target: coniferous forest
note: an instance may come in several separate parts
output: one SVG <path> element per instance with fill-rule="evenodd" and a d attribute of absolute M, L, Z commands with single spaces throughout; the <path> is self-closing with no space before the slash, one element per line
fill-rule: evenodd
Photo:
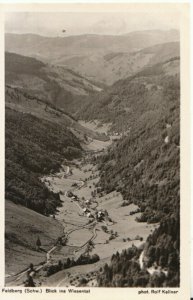
<path fill-rule="evenodd" d="M 21 204 L 38 212 L 46 215 L 55 213 L 57 207 L 61 205 L 60 199 L 60 195 L 52 192 L 40 181 L 40 177 L 46 174 L 58 172 L 64 159 L 70 159 L 79 157 L 81 154 L 81 148 L 79 142 L 71 132 L 65 128 L 62 128 L 58 125 L 32 116 L 17 112 L 8 108 L 6 110 L 6 124 L 5 141 L 6 145 L 5 160 L 6 165 L 5 180 L 5 197 L 10 200 L 16 203 Z"/>
<path fill-rule="evenodd" d="M 139 222 L 157 223 L 160 222 L 160 227 L 153 232 L 149 237 L 145 245 L 144 251 L 146 259 L 146 266 L 150 268 L 153 264 L 167 268 L 168 272 L 167 279 L 163 272 L 161 280 L 159 274 L 150 279 L 147 272 L 140 271 L 141 277 L 136 275 L 136 279 L 132 279 L 134 275 L 138 273 L 139 266 L 138 262 L 139 250 L 135 249 L 130 259 L 125 250 L 121 255 L 113 256 L 111 265 L 105 268 L 103 274 L 99 276 L 99 283 L 102 287 L 106 285 L 113 286 L 140 286 L 142 281 L 142 286 L 174 286 L 179 285 L 179 267 L 180 261 L 179 257 L 180 242 L 179 244 L 180 229 L 179 222 L 180 200 L 180 139 L 179 134 L 180 88 L 178 75 L 172 76 L 164 76 L 158 64 L 153 68 L 149 68 L 138 74 L 138 78 L 137 85 L 133 84 L 133 78 L 117 83 L 117 90 L 119 91 L 116 95 L 117 99 L 127 99 L 127 107 L 131 106 L 132 110 L 127 116 L 124 111 L 120 116 L 125 119 L 124 126 L 130 129 L 128 135 L 116 141 L 107 154 L 97 159 L 101 175 L 100 185 L 108 192 L 114 191 L 115 186 L 117 191 L 121 192 L 124 198 L 124 205 L 128 205 L 134 203 L 139 206 L 141 213 L 140 217 L 135 218 Z M 104 107 L 103 114 L 107 109 L 105 117 L 111 118 L 111 112 L 114 113 L 116 109 L 116 103 L 114 108 L 110 107 L 104 94 Z M 152 84 L 150 91 L 140 81 L 145 76 Z M 115 130 L 119 131 L 120 127 L 119 118 L 114 121 Z M 128 260 L 130 260 L 130 268 L 125 267 L 125 260 L 129 264 Z M 159 91 L 155 84 L 158 81 L 158 77 L 160 86 Z M 89 109 L 92 114 L 92 105 Z M 178 61 L 177 59 L 171 61 Z"/>

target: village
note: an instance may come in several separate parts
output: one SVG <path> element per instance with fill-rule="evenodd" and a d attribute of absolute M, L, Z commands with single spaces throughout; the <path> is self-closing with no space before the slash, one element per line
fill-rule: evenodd
<path fill-rule="evenodd" d="M 62 201 L 62 206 L 55 215 L 50 216 L 63 224 L 64 228 L 64 234 L 56 242 L 56 247 L 49 257 L 48 265 L 56 264 L 57 261 L 65 258 L 73 263 L 86 260 L 90 262 L 86 269 L 89 275 L 89 270 L 99 267 L 105 262 L 109 262 L 112 255 L 118 251 L 120 252 L 129 247 L 134 246 L 140 246 L 151 231 L 155 228 L 155 224 L 137 223 L 135 218 L 140 215 L 140 210 L 136 205 L 132 204 L 124 207 L 124 201 L 121 194 L 116 191 L 106 194 L 99 185 L 99 171 L 97 166 L 93 161 L 93 157 L 102 154 L 106 150 L 103 143 L 99 148 L 92 151 L 85 151 L 85 156 L 79 160 L 69 161 L 65 161 L 65 165 L 63 165 L 59 173 L 42 178 L 42 179 L 49 189 L 56 193 L 59 193 Z M 68 280 L 65 276 L 65 285 L 79 285 L 79 282 L 74 278 L 81 274 L 80 278 L 84 275 L 80 268 L 74 266 L 72 275 L 68 266 Z M 41 279 L 43 285 L 51 286 L 54 276 L 54 275 Z M 95 261 L 95 255 L 98 262 L 94 263 L 95 267 L 91 263 L 93 256 Z M 95 275 L 91 276 L 90 281 L 95 283 L 96 272 Z"/>

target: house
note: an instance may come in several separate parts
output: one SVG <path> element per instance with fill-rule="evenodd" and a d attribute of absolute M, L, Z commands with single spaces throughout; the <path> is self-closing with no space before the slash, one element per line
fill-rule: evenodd
<path fill-rule="evenodd" d="M 102 211 L 98 211 L 96 217 L 98 221 L 102 221 L 104 218 L 104 213 Z"/>
<path fill-rule="evenodd" d="M 104 216 L 104 212 L 102 211 L 98 211 L 98 216 Z"/>
<path fill-rule="evenodd" d="M 90 213 L 89 209 L 85 207 L 84 209 L 83 207 L 83 212 L 86 213 Z"/>
<path fill-rule="evenodd" d="M 169 136 L 166 136 L 165 140 L 164 141 L 167 145 L 169 142 Z"/>
<path fill-rule="evenodd" d="M 91 214 L 90 213 L 89 220 L 93 221 L 91 220 L 94 220 L 94 216 Z"/>
<path fill-rule="evenodd" d="M 71 191 L 68 191 L 67 193 L 67 197 L 72 197 L 73 195 Z"/>

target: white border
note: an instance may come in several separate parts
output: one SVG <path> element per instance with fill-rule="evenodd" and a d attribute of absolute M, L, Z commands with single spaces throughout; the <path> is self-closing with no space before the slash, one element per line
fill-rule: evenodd
<path fill-rule="evenodd" d="M 167 10 L 174 3 L 180 10 L 182 18 L 181 43 L 181 85 L 182 89 L 181 106 L 181 193 L 181 278 L 181 286 L 177 295 L 163 295 L 163 294 L 151 296 L 142 295 L 138 296 L 137 291 L 141 289 L 129 288 L 118 288 L 114 289 L 102 288 L 92 288 L 91 294 L 75 295 L 74 293 L 70 298 L 70 295 L 54 294 L 40 294 L 37 299 L 51 299 L 67 297 L 68 299 L 81 298 L 85 300 L 90 298 L 115 299 L 129 299 L 157 299 L 157 300 L 165 298 L 171 300 L 189 300 L 190 270 L 190 206 L 190 145 L 190 98 L 189 91 L 190 87 L 189 66 L 190 61 L 189 58 L 189 31 L 187 5 L 188 1 L 181 1 L 176 1 L 129 1 L 129 5 L 136 5 L 144 3 L 147 7 L 151 3 L 153 7 L 157 3 L 158 6 L 167 3 Z M 51 11 L 56 10 L 60 11 L 62 10 L 51 1 L 41 1 L 34 0 L 32 6 L 28 1 L 24 1 L 25 4 L 20 5 L 15 1 L 8 1 L 0 7 L 0 31 L 3 32 L 3 12 L 8 11 L 23 11 L 31 9 L 35 11 Z M 120 1 L 126 5 L 113 1 L 91 1 L 88 2 L 92 4 L 92 9 L 101 10 L 101 6 L 105 9 L 118 10 L 122 10 L 124 6 L 128 5 L 128 1 Z M 1 101 L 1 111 L 3 112 L 0 119 L 1 125 L 1 145 L 3 146 L 0 158 L 1 165 L 0 178 L 2 184 L 4 181 L 4 101 Z M 0 58 L 1 66 L 0 81 L 1 87 L 0 91 L 1 99 L 4 99 L 4 39 L 1 33 L 0 48 Z M 85 10 L 86 8 L 84 1 L 58 1 L 58 3 L 68 3 L 67 9 L 65 4 L 61 6 L 68 11 L 69 7 L 73 5 L 73 9 L 78 10 Z M 37 297 L 35 294 L 1 294 L 0 290 L 0 295 L 1 299 L 20 299 L 23 297 L 33 299 Z M 4 240 L 4 184 L 1 188 L 2 201 L 0 205 L 1 229 L 2 237 Z M 0 287 L 4 286 L 4 262 L 1 264 Z M 0 253 L 1 260 L 4 256 L 4 244 L 1 242 Z M 53 3 L 46 6 L 42 3 Z M 193 212 L 193 204 L 192 206 L 192 214 Z M 192 111 L 193 113 L 193 107 L 191 107 Z M 100 7 L 99 3 L 102 3 Z M 80 5 L 76 3 L 81 3 Z M 89 5 L 89 10 L 91 9 Z"/>

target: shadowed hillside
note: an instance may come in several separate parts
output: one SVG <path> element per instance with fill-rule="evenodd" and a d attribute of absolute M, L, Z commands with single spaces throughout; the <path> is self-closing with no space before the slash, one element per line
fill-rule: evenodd
<path fill-rule="evenodd" d="M 6 155 L 5 194 L 6 199 L 12 200 L 13 202 L 22 204 L 43 214 L 50 214 L 55 212 L 57 206 L 60 205 L 60 199 L 59 194 L 55 194 L 49 191 L 39 179 L 41 175 L 59 170 L 64 158 L 69 159 L 80 156 L 81 152 L 81 148 L 78 141 L 69 130 L 65 128 L 44 120 L 41 120 L 36 117 L 7 108 L 6 111 L 6 133 L 5 137 L 6 147 Z"/>
<path fill-rule="evenodd" d="M 74 113 L 88 101 L 90 96 L 102 90 L 101 88 L 74 72 L 66 68 L 43 63 L 33 58 L 25 56 L 18 55 L 14 53 L 5 53 L 5 80 L 8 85 L 22 89 L 22 91 L 50 103 L 59 108 L 63 109 L 67 112 Z"/>

